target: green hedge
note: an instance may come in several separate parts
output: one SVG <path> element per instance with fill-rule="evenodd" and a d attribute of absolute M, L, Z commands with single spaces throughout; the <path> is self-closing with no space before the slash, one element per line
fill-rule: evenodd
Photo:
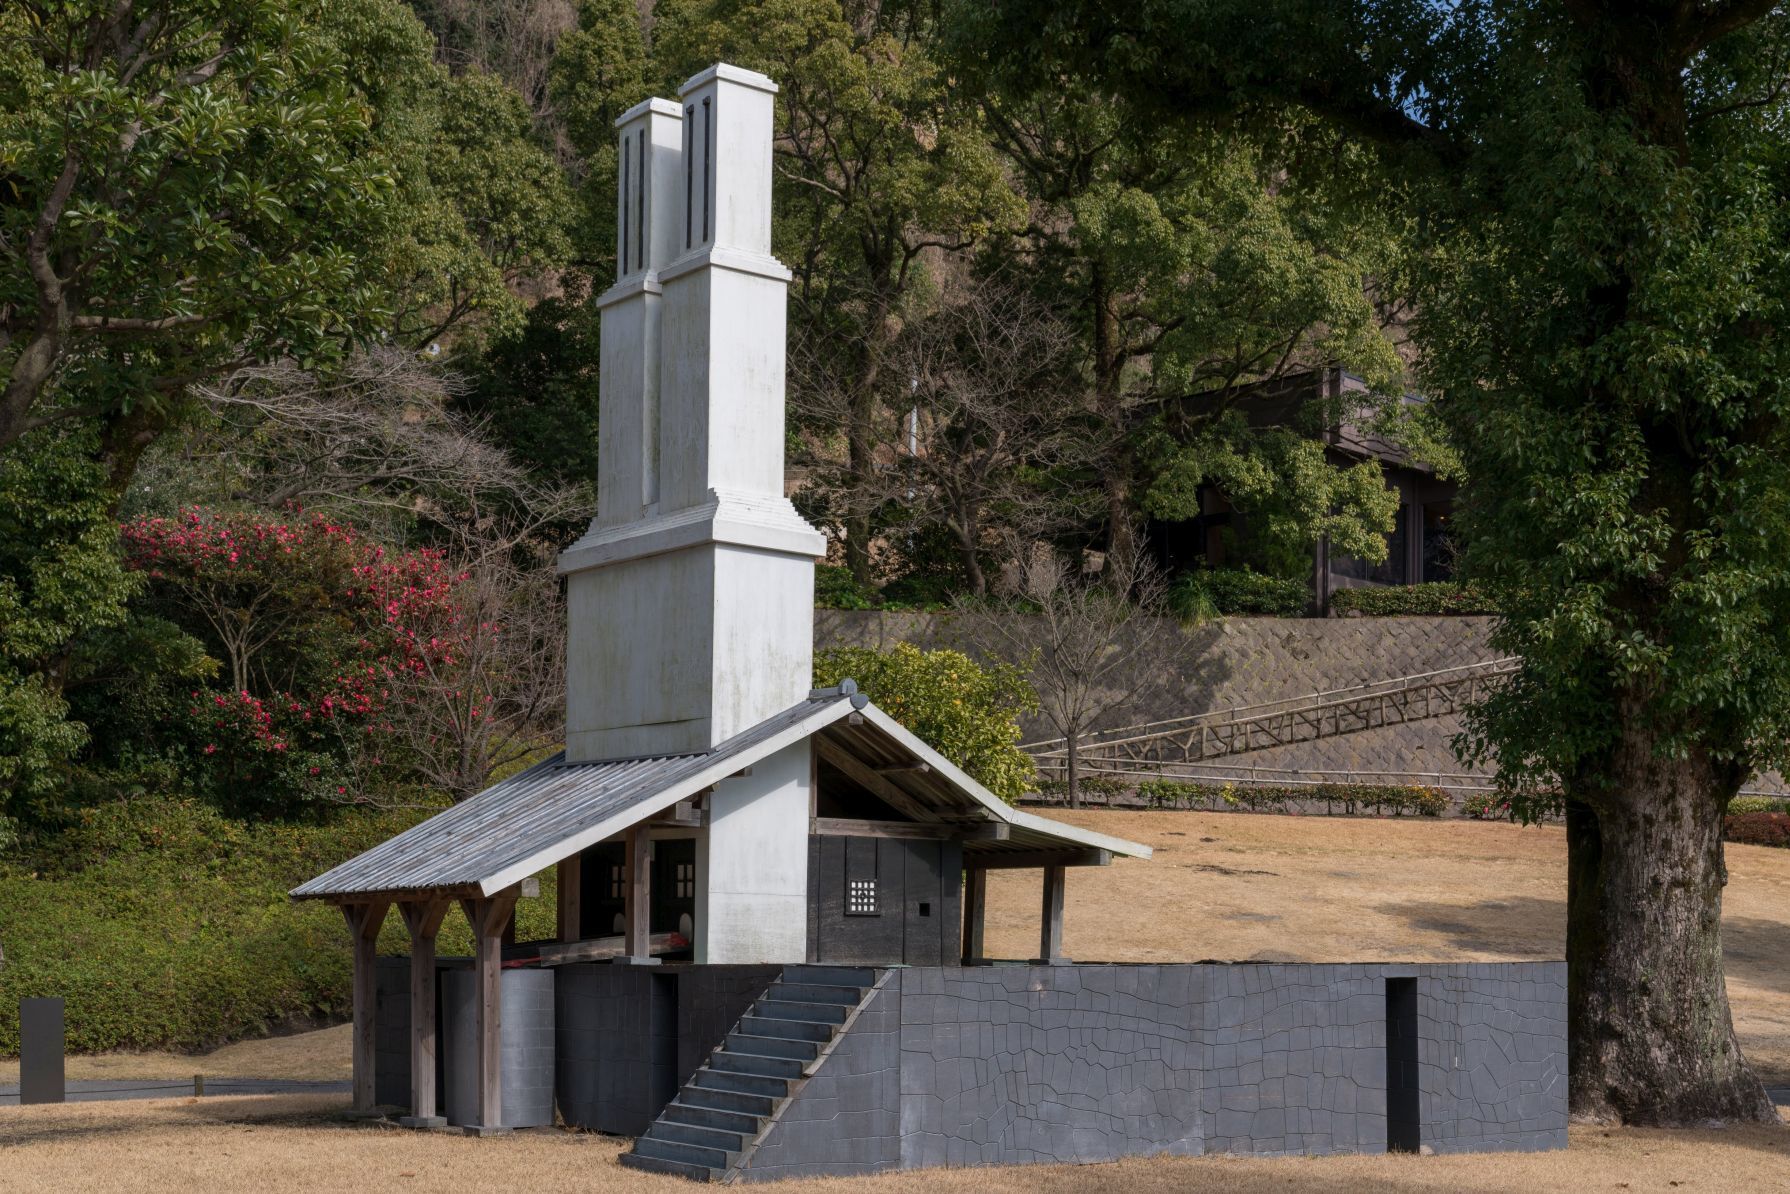
<path fill-rule="evenodd" d="M 1326 814 L 1344 815 L 1441 816 L 1451 804 L 1445 793 L 1428 787 L 1358 784 L 1272 785 L 1213 784 L 1150 778 L 1137 784 L 1134 791 L 1143 807 L 1166 809 L 1239 809 L 1257 812 L 1295 812 L 1322 803 Z M 1110 777 L 1089 777 L 1080 781 L 1081 797 L 1099 804 L 1133 789 L 1124 781 Z M 1036 787 L 1041 795 L 1061 798 L 1068 788 L 1063 780 L 1042 780 Z"/>
<path fill-rule="evenodd" d="M 17 999 L 59 995 L 67 1000 L 68 1047 L 77 1053 L 119 1049 L 200 1049 L 303 1021 L 337 1019 L 350 1012 L 350 942 L 338 909 L 317 903 L 292 904 L 285 894 L 291 887 L 422 819 L 429 810 L 387 814 L 347 813 L 326 827 L 236 823 L 195 801 L 145 799 L 84 809 L 80 824 L 40 857 L 0 866 L 0 946 L 6 958 L 0 982 L 0 1056 L 18 1053 Z M 518 933 L 522 939 L 552 936 L 551 886 L 544 882 L 543 898 L 520 903 Z M 470 934 L 457 912 L 442 928 L 443 954 L 470 952 Z M 396 914 L 389 917 L 380 941 L 382 952 L 407 953 L 408 941 Z"/>
<path fill-rule="evenodd" d="M 1266 575 L 1246 569 L 1227 569 L 1219 568 L 1185 572 L 1175 581 L 1169 592 L 1169 605 L 1175 615 L 1185 621 L 1198 621 L 1209 617 L 1239 615 L 1298 617 L 1307 614 L 1311 601 L 1310 591 L 1305 582 Z"/>
<path fill-rule="evenodd" d="M 1790 813 L 1790 798 L 1761 796 L 1738 796 L 1731 801 L 1727 811 L 1730 816 L 1750 813 Z"/>
<path fill-rule="evenodd" d="M 1487 599 L 1472 586 L 1449 583 L 1427 583 L 1415 585 L 1340 589 L 1331 593 L 1330 610 L 1335 615 L 1398 616 L 1469 615 L 1494 614 L 1498 612 Z"/>

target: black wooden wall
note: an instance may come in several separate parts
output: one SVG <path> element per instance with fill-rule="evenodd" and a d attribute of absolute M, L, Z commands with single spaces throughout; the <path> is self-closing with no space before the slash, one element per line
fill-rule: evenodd
<path fill-rule="evenodd" d="M 962 843 L 955 841 L 810 835 L 809 856 L 809 958 L 816 963 L 851 965 L 950 965 L 960 961 Z"/>

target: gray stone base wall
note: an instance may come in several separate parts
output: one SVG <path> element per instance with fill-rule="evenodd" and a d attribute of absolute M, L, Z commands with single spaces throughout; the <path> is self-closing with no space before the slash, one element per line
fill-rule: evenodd
<path fill-rule="evenodd" d="M 514 1128 L 550 1126 L 554 1121 L 556 1030 L 554 973 L 550 970 L 513 969 L 501 972 L 501 1126 Z M 476 973 L 467 967 L 444 970 L 440 975 L 440 1066 L 445 1092 L 443 1111 L 450 1125 L 478 1124 L 479 1090 L 475 1012 L 478 990 Z"/>
<path fill-rule="evenodd" d="M 558 1101 L 561 1116 L 568 1125 L 624 1135 L 640 1135 L 780 971 L 779 966 L 616 965 L 599 963 L 556 967 Z"/>
<path fill-rule="evenodd" d="M 1133 1155 L 1372 1153 L 1387 1149 L 1388 1039 L 1387 979 L 1416 979 L 1418 999 L 1410 1051 L 1419 1061 L 1418 1145 L 1429 1152 L 1564 1148 L 1567 1067 L 1564 963 L 1446 965 L 1310 964 L 914 968 L 890 972 L 876 999 L 797 1094 L 745 1164 L 752 1180 L 938 1166 L 1108 1160 Z"/>

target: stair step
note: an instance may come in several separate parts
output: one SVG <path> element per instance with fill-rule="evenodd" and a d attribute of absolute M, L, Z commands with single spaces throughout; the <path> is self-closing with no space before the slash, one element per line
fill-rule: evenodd
<path fill-rule="evenodd" d="M 790 1039 L 776 1036 L 758 1035 L 742 1032 L 732 1032 L 727 1036 L 724 1047 L 727 1051 L 765 1056 L 793 1058 L 804 1062 L 811 1061 L 817 1056 L 822 1042 L 802 1039 Z"/>
<path fill-rule="evenodd" d="M 805 965 L 785 967 L 782 975 L 783 981 L 790 982 L 848 987 L 866 989 L 874 985 L 876 980 L 876 971 L 871 968 L 841 967 L 836 966 Z"/>
<path fill-rule="evenodd" d="M 721 1150 L 648 1137 L 641 1137 L 636 1139 L 632 1153 L 637 1156 L 651 1157 L 714 1170 L 724 1170 L 738 1155 Z"/>
<path fill-rule="evenodd" d="M 706 1087 L 696 1084 L 693 1078 L 678 1095 L 677 1101 L 687 1106 L 704 1108 L 763 1118 L 772 1115 L 776 1097 L 728 1089 Z"/>
<path fill-rule="evenodd" d="M 784 979 L 772 985 L 764 997 L 769 1000 L 804 1003 L 837 1005 L 845 1007 L 855 1007 L 862 999 L 863 989 L 855 986 L 840 986 L 788 981 Z"/>
<path fill-rule="evenodd" d="M 765 1125 L 764 1117 L 741 1112 L 696 1105 L 685 1102 L 681 1093 L 678 1100 L 666 1106 L 660 1114 L 662 1121 L 734 1133 L 748 1137 L 755 1135 Z"/>
<path fill-rule="evenodd" d="M 621 1165 L 638 1170 L 680 1177 L 695 1181 L 710 1182 L 719 1180 L 720 1172 L 708 1167 L 654 1157 L 631 1152 L 621 1154 L 618 1159 Z"/>
<path fill-rule="evenodd" d="M 830 1025 L 842 1024 L 850 1009 L 846 1006 L 828 1003 L 813 1003 L 779 1000 L 767 996 L 754 1005 L 755 1014 L 766 1018 L 795 1020 Z"/>
<path fill-rule="evenodd" d="M 828 1041 L 834 1036 L 835 1027 L 829 1023 L 749 1014 L 742 1017 L 739 1023 L 739 1031 L 749 1035 L 819 1043 Z"/>
<path fill-rule="evenodd" d="M 788 1082 L 784 1078 L 729 1072 L 705 1067 L 696 1071 L 691 1080 L 691 1084 L 710 1090 L 719 1090 L 758 1095 L 769 1098 L 782 1098 L 788 1094 Z"/>
<path fill-rule="evenodd" d="M 650 1126 L 645 1134 L 647 1138 L 663 1140 L 737 1154 L 750 1134 L 681 1123 L 667 1119 L 662 1115 Z"/>
<path fill-rule="evenodd" d="M 712 1069 L 737 1074 L 766 1076 L 782 1079 L 800 1078 L 806 1063 L 800 1059 L 738 1052 L 728 1049 L 714 1051 L 706 1064 Z"/>

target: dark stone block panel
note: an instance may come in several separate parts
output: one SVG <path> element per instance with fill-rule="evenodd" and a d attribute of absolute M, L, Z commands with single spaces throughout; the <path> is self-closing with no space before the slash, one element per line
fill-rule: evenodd
<path fill-rule="evenodd" d="M 1392 1093 L 1393 1143 L 1435 1152 L 1557 1148 L 1566 1144 L 1565 972 L 1562 963 L 1440 965 L 1312 964 L 914 968 L 889 972 L 882 991 L 798 1092 L 746 1163 L 746 1178 L 862 1173 L 894 1168 L 1112 1159 L 1120 1156 L 1222 1152 L 1262 1155 L 1386 1152 Z"/>
<path fill-rule="evenodd" d="M 625 1135 L 640 1135 L 761 993 L 775 980 L 781 966 L 624 966 L 602 963 L 557 967 L 558 1093 L 560 1114 L 569 1125 Z"/>
<path fill-rule="evenodd" d="M 807 1081 L 741 1168 L 741 1177 L 747 1181 L 878 1172 L 901 1167 L 900 1060 L 901 1000 L 900 983 L 893 980 L 873 995 L 817 1073 Z"/>

